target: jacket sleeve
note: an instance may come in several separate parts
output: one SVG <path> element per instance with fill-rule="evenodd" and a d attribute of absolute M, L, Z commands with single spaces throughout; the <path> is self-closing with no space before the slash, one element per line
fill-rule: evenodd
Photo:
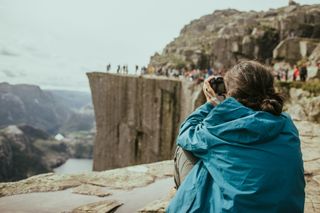
<path fill-rule="evenodd" d="M 182 124 L 180 128 L 179 133 L 177 140 L 177 145 L 178 145 L 185 150 L 192 152 L 194 154 L 196 154 L 196 152 L 203 152 L 207 151 L 208 145 L 206 142 L 206 134 L 208 134 L 206 129 L 203 123 L 203 121 L 211 111 L 214 107 L 211 103 L 208 102 L 201 106 L 191 114 L 188 117 Z"/>

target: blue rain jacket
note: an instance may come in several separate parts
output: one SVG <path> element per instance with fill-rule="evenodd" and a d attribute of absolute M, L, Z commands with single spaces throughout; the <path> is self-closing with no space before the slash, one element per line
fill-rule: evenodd
<path fill-rule="evenodd" d="M 204 104 L 191 114 L 181 126 L 177 141 L 178 145 L 194 154 L 199 160 L 182 183 L 167 209 L 168 213 L 187 212 L 199 212 L 204 213 L 208 212 L 261 213 L 300 213 L 304 212 L 305 185 L 303 163 L 298 132 L 291 119 L 287 114 L 283 113 L 279 116 L 275 116 L 267 112 L 256 111 L 244 106 L 233 98 L 228 98 L 215 108 L 209 103 Z"/>

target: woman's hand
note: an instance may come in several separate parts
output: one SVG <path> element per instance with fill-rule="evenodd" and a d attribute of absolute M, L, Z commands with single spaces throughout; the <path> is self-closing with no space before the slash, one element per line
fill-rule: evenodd
<path fill-rule="evenodd" d="M 211 79 L 215 78 L 215 76 L 211 76 L 205 80 L 203 86 L 203 91 L 207 101 L 208 102 L 212 103 L 213 99 L 217 96 L 216 95 L 209 82 L 210 82 Z"/>
<path fill-rule="evenodd" d="M 210 80 L 216 77 L 214 76 L 210 76 L 209 78 L 204 81 L 203 87 L 203 91 L 208 103 L 209 102 L 211 103 L 215 106 L 216 106 L 225 99 L 226 96 L 224 95 L 220 96 L 216 95 L 215 91 L 212 88 L 210 84 Z"/>

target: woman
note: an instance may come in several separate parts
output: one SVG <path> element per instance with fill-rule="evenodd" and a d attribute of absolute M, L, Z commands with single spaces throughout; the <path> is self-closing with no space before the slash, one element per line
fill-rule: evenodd
<path fill-rule="evenodd" d="M 288 115 L 282 112 L 283 106 L 283 99 L 275 92 L 273 75 L 269 69 L 259 63 L 250 61 L 240 63 L 227 72 L 224 78 L 227 91 L 226 99 L 222 101 L 217 98 L 209 83 L 211 78 L 205 81 L 203 88 L 207 102 L 190 115 L 181 126 L 176 144 L 184 150 L 178 149 L 175 157 L 176 171 L 175 179 L 178 186 L 181 183 L 175 196 L 167 208 L 167 212 L 213 212 L 274 213 L 287 213 L 304 212 L 304 191 L 305 183 L 302 157 L 298 132 L 291 119 Z M 190 154 L 196 157 L 190 159 Z M 185 155 L 186 150 L 189 154 Z"/>

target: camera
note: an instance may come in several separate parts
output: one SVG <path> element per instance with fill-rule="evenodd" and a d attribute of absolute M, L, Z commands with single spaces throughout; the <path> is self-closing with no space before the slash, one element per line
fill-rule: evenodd
<path fill-rule="evenodd" d="M 211 87 L 218 96 L 224 96 L 226 94 L 226 90 L 223 77 L 219 76 L 215 77 L 209 81 Z"/>

